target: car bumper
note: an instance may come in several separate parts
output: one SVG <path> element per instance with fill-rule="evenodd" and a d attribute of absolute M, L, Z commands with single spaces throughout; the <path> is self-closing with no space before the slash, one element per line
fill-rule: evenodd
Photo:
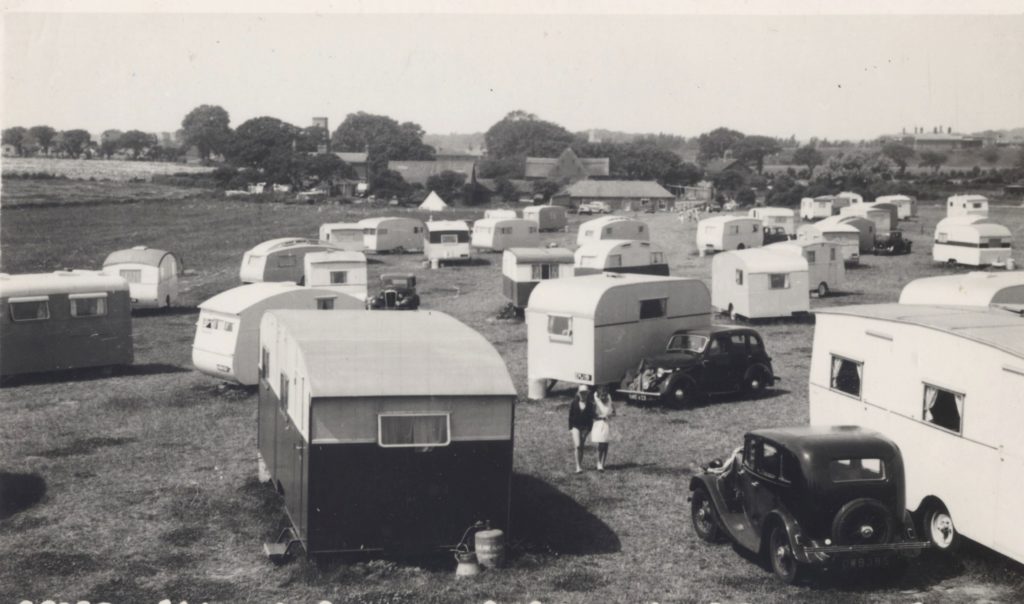
<path fill-rule="evenodd" d="M 915 557 L 931 545 L 926 541 L 905 541 L 885 544 L 849 545 L 821 545 L 813 544 L 799 548 L 796 553 L 798 558 L 802 558 L 804 562 L 812 564 L 838 564 L 844 567 L 861 568 L 876 566 L 883 566 L 895 556 L 906 557 Z"/>

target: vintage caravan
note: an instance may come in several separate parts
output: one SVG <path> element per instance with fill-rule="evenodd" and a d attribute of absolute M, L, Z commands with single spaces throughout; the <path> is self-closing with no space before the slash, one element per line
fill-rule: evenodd
<path fill-rule="evenodd" d="M 609 239 L 650 241 L 650 231 L 648 225 L 642 221 L 621 216 L 603 216 L 598 218 L 592 219 L 580 224 L 577 236 L 577 245 L 582 245 L 590 241 Z"/>
<path fill-rule="evenodd" d="M 480 521 L 508 534 L 513 456 L 514 406 L 517 394 L 503 359 L 483 336 L 455 319 L 437 311 L 403 313 L 286 311 L 276 310 L 265 313 L 260 330 L 260 377 L 257 438 L 261 478 L 272 480 L 282 494 L 293 533 L 288 542 L 299 541 L 307 554 L 346 552 L 416 553 L 454 549 L 469 527 Z M 282 545 L 267 546 L 268 552 L 287 549 Z"/>
<path fill-rule="evenodd" d="M 861 217 L 869 220 L 874 223 L 874 233 L 886 233 L 898 227 L 894 220 L 895 212 L 895 206 L 889 206 L 885 208 L 879 208 L 872 204 L 865 204 L 861 204 L 846 206 L 840 210 L 839 218 Z M 871 246 L 873 250 L 874 241 L 872 240 Z M 865 251 L 862 247 L 862 252 Z"/>
<path fill-rule="evenodd" d="M 338 249 L 332 244 L 322 241 L 300 238 L 278 238 L 261 243 L 247 251 L 243 256 L 239 274 L 242 283 L 273 282 L 289 282 L 298 283 L 302 281 L 304 268 L 303 260 L 306 253 Z"/>
<path fill-rule="evenodd" d="M 854 192 L 845 191 L 833 196 L 833 200 L 832 211 L 834 215 L 841 212 L 842 208 L 853 205 L 864 204 L 863 196 Z"/>
<path fill-rule="evenodd" d="M 518 217 L 516 211 L 512 209 L 489 209 L 484 211 L 484 218 L 495 219 L 514 219 Z"/>
<path fill-rule="evenodd" d="M 364 250 L 363 229 L 359 223 L 349 222 L 323 223 L 319 229 L 319 240 L 330 242 L 339 249 L 347 251 L 360 251 Z"/>
<path fill-rule="evenodd" d="M 300 286 L 293 283 L 267 282 L 239 286 L 221 293 L 201 303 L 192 350 L 193 365 L 201 372 L 228 381 L 250 386 L 258 383 L 258 346 L 260 321 L 265 311 L 273 309 L 318 309 L 323 310 L 346 309 L 364 309 L 364 301 L 331 289 Z"/>
<path fill-rule="evenodd" d="M 531 220 L 515 218 L 484 218 L 474 222 L 472 233 L 472 247 L 484 250 L 499 252 L 511 247 L 536 247 L 540 245 L 539 227 L 537 223 Z"/>
<path fill-rule="evenodd" d="M 181 268 L 180 262 L 173 253 L 144 246 L 138 246 L 113 252 L 104 260 L 103 269 L 105 273 L 118 275 L 128 281 L 132 308 L 154 308 L 169 307 L 176 302 L 179 291 L 178 279 Z"/>
<path fill-rule="evenodd" d="M 989 203 L 987 198 L 981 195 L 970 194 L 968 195 L 955 195 L 947 198 L 947 217 L 961 216 L 966 215 L 975 215 L 987 217 L 989 213 Z"/>
<path fill-rule="evenodd" d="M 995 265 L 1000 266 L 1005 265 L 1012 256 L 1012 233 L 1008 228 L 990 221 L 986 217 L 978 215 L 959 215 L 940 220 L 935 230 L 932 254 L 934 261 L 973 266 Z"/>
<path fill-rule="evenodd" d="M 735 318 L 739 316 L 749 319 L 784 317 L 809 312 L 809 292 L 812 287 L 809 282 L 808 263 L 803 256 L 767 248 L 728 252 L 716 255 L 712 262 L 711 272 L 712 276 L 711 303 L 714 308 Z"/>
<path fill-rule="evenodd" d="M 545 280 L 570 278 L 575 276 L 574 255 L 570 250 L 563 248 L 508 248 L 503 253 L 502 265 L 503 281 L 503 294 L 518 308 L 525 308 L 531 293 L 538 283 Z"/>
<path fill-rule="evenodd" d="M 75 270 L 33 274 L 0 275 L 0 377 L 83 368 L 128 365 L 133 363 L 133 341 L 129 284 L 124 278 L 108 272 Z"/>
<path fill-rule="evenodd" d="M 715 252 L 760 247 L 763 243 L 764 235 L 762 230 L 763 224 L 761 220 L 747 216 L 726 215 L 707 218 L 700 221 L 697 226 L 696 241 L 698 252 L 702 256 L 709 252 Z"/>
<path fill-rule="evenodd" d="M 859 253 L 862 254 L 874 251 L 874 247 L 876 239 L 877 227 L 876 223 L 869 218 L 859 215 L 838 215 L 824 219 L 814 226 L 829 227 L 835 225 L 844 224 L 852 227 L 856 230 L 858 235 L 857 240 Z"/>
<path fill-rule="evenodd" d="M 774 243 L 764 248 L 793 254 L 804 258 L 808 265 L 808 283 L 811 291 L 816 292 L 819 298 L 827 296 L 831 291 L 837 290 L 845 284 L 846 271 L 841 244 L 822 240 L 817 241 L 799 240 L 798 241 Z"/>
<path fill-rule="evenodd" d="M 811 225 L 803 225 L 798 230 L 797 241 L 825 241 L 837 243 L 841 246 L 841 251 L 844 262 L 848 265 L 855 265 L 859 263 L 861 233 L 855 226 L 839 222 L 833 222 L 830 217 Z"/>
<path fill-rule="evenodd" d="M 397 217 L 377 217 L 358 221 L 363 231 L 364 251 L 376 253 L 400 253 L 418 251 L 423 249 L 425 226 L 423 222 L 415 218 Z"/>
<path fill-rule="evenodd" d="M 1024 417 L 1024 318 L 1002 309 L 919 305 L 883 304 L 829 308 L 817 311 L 809 384 L 810 422 L 815 425 L 860 425 L 879 431 L 901 447 L 907 476 L 906 507 L 914 511 L 926 538 L 940 551 L 951 549 L 962 535 L 1024 563 L 1024 525 L 1018 521 L 1024 493 L 1024 439 L 1020 438 Z"/>
<path fill-rule="evenodd" d="M 444 220 L 442 221 L 429 221 L 425 223 L 426 231 L 423 244 L 424 254 L 428 260 L 445 261 L 465 261 L 471 258 L 470 239 L 470 231 L 466 222 L 461 220 Z"/>
<path fill-rule="evenodd" d="M 660 245 L 646 241 L 603 240 L 589 242 L 576 249 L 575 256 L 576 275 L 585 275 L 603 272 L 636 273 L 667 276 L 669 272 L 665 251 Z"/>
<path fill-rule="evenodd" d="M 917 216 L 917 202 L 915 198 L 905 195 L 898 194 L 892 195 L 879 196 L 875 200 L 874 204 L 879 204 L 886 203 L 895 205 L 897 208 L 899 220 L 907 220 Z"/>
<path fill-rule="evenodd" d="M 947 275 L 916 279 L 904 286 L 899 299 L 899 304 L 937 304 L 959 306 L 973 306 L 986 307 L 992 305 L 1003 305 L 1024 310 L 1024 271 L 986 272 L 976 271 L 963 274 Z"/>
<path fill-rule="evenodd" d="M 523 218 L 537 222 L 540 231 L 559 231 L 565 229 L 567 222 L 567 213 L 565 207 L 556 205 L 539 205 L 524 208 L 522 212 Z"/>
<path fill-rule="evenodd" d="M 306 255 L 304 261 L 304 285 L 308 287 L 328 289 L 346 294 L 361 301 L 367 299 L 367 260 L 363 253 L 355 251 L 332 250 L 323 252 L 314 252 Z"/>
<path fill-rule="evenodd" d="M 777 207 L 756 207 L 749 210 L 748 215 L 761 220 L 764 227 L 771 228 L 779 227 L 788 235 L 792 238 L 796 236 L 798 220 L 796 213 L 793 209 Z"/>
<path fill-rule="evenodd" d="M 806 197 L 801 199 L 800 218 L 813 221 L 832 216 L 833 196 L 820 196 L 814 198 Z"/>
<path fill-rule="evenodd" d="M 548 280 L 538 284 L 531 295 L 525 313 L 528 343 L 528 396 L 532 399 L 543 398 L 551 383 L 558 381 L 587 384 L 617 384 L 643 357 L 662 352 L 666 336 L 676 330 L 709 327 L 711 318 L 710 296 L 706 286 L 699 279 L 615 273 L 603 273 L 570 279 Z"/>

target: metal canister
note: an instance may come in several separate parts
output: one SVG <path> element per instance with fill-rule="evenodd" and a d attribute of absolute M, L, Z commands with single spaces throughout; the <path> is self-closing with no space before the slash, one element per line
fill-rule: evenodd
<path fill-rule="evenodd" d="M 504 565 L 505 557 L 505 550 L 504 533 L 499 529 L 490 529 L 476 532 L 475 537 L 475 552 L 479 563 L 483 566 L 489 568 L 499 568 Z"/>

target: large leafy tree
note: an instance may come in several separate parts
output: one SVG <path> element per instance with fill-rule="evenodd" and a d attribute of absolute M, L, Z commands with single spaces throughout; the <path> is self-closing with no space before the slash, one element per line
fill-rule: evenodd
<path fill-rule="evenodd" d="M 698 139 L 698 160 L 704 163 L 716 159 L 724 158 L 726 152 L 732 150 L 734 146 L 738 142 L 744 138 L 744 134 L 738 131 L 729 129 L 724 127 L 720 127 L 707 133 L 702 133 Z"/>
<path fill-rule="evenodd" d="M 886 157 L 878 153 L 847 153 L 830 157 L 816 174 L 813 184 L 832 190 L 846 190 L 855 191 L 861 194 L 866 198 L 872 196 L 892 178 L 893 163 Z"/>
<path fill-rule="evenodd" d="M 57 131 L 52 127 L 45 125 L 32 126 L 28 131 L 28 135 L 43 152 L 48 154 L 53 144 L 54 139 L 57 135 Z"/>
<path fill-rule="evenodd" d="M 914 149 L 908 145 L 894 141 L 883 144 L 882 150 L 882 154 L 887 157 L 899 167 L 900 174 L 903 174 L 909 162 L 915 155 Z"/>
<path fill-rule="evenodd" d="M 446 201 L 450 201 L 457 195 L 461 193 L 462 188 L 466 181 L 466 176 L 462 173 L 446 170 L 438 174 L 430 176 L 426 182 L 426 189 L 435 191 L 439 195 Z"/>
<path fill-rule="evenodd" d="M 302 129 L 276 118 L 264 116 L 247 120 L 236 129 L 230 145 L 227 148 L 227 157 L 234 165 L 262 169 L 271 169 L 277 172 L 285 166 L 294 164 L 288 156 L 293 155 L 293 147 L 300 135 Z M 282 182 L 287 182 L 291 179 L 286 179 Z"/>
<path fill-rule="evenodd" d="M 388 198 L 393 197 L 404 198 L 411 192 L 412 188 L 410 184 L 406 182 L 399 172 L 392 170 L 386 170 L 376 175 L 373 191 L 374 195 L 380 198 Z"/>
<path fill-rule="evenodd" d="M 503 119 L 491 126 L 485 134 L 485 139 L 488 155 L 495 158 L 523 158 L 527 156 L 544 157 L 555 157 L 575 141 L 574 135 L 560 125 L 540 119 L 535 115 L 521 110 L 509 112 Z"/>
<path fill-rule="evenodd" d="M 921 166 L 932 168 L 933 173 L 938 173 L 939 169 L 948 161 L 948 155 L 938 152 L 929 150 L 923 152 L 920 154 Z"/>
<path fill-rule="evenodd" d="M 781 150 L 781 146 L 777 140 L 771 137 L 756 135 L 752 135 L 743 137 L 735 142 L 732 147 L 733 155 L 738 159 L 755 164 L 759 174 L 763 173 L 764 161 L 765 157 L 777 153 Z"/>
<path fill-rule="evenodd" d="M 27 130 L 22 126 L 3 129 L 2 134 L 2 143 L 14 146 L 17 153 L 20 156 L 23 152 L 23 147 L 27 134 Z"/>
<path fill-rule="evenodd" d="M 131 151 L 133 159 L 137 159 L 146 152 L 156 147 L 158 143 L 156 135 L 143 132 L 139 130 L 129 130 L 122 135 L 118 142 L 121 148 Z"/>
<path fill-rule="evenodd" d="M 200 105 L 188 113 L 182 121 L 182 137 L 186 146 L 196 146 L 203 161 L 208 161 L 211 154 L 216 153 L 224 153 L 230 141 L 231 136 L 230 123 L 230 117 L 227 111 L 220 106 L 212 105 Z"/>
<path fill-rule="evenodd" d="M 74 129 L 62 132 L 61 150 L 68 155 L 72 157 L 79 157 L 89 148 L 91 141 L 91 136 L 88 131 L 81 129 Z"/>
<path fill-rule="evenodd" d="M 377 185 L 376 179 L 387 170 L 388 160 L 432 160 L 436 154 L 434 148 L 422 142 L 424 131 L 420 125 L 412 122 L 400 123 L 388 116 L 358 112 L 347 116 L 334 132 L 331 139 L 332 146 L 335 150 L 355 152 L 364 151 L 368 152 L 368 170 L 371 187 Z"/>
<path fill-rule="evenodd" d="M 124 134 L 122 131 L 115 129 L 108 129 L 101 134 L 100 150 L 100 154 L 106 158 L 109 158 L 120 149 L 120 140 Z"/>
<path fill-rule="evenodd" d="M 794 153 L 792 159 L 793 163 L 799 165 L 806 166 L 809 173 L 813 175 L 814 169 L 823 163 L 825 159 L 821 152 L 816 149 L 813 145 L 806 145 L 797 149 Z"/>

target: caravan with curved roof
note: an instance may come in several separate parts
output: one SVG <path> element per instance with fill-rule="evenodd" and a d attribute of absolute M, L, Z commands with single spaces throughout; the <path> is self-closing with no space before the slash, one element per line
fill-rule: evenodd
<path fill-rule="evenodd" d="M 108 255 L 103 264 L 103 271 L 116 274 L 128 281 L 132 308 L 155 308 L 168 307 L 176 303 L 179 291 L 178 278 L 182 268 L 174 253 L 144 246 L 137 246 L 132 248 L 115 251 Z"/>
<path fill-rule="evenodd" d="M 330 243 L 339 249 L 347 251 L 362 251 L 364 247 L 362 226 L 358 223 L 352 222 L 323 223 L 319 229 L 319 239 Z"/>
<path fill-rule="evenodd" d="M 472 232 L 472 247 L 483 250 L 499 252 L 511 247 L 536 247 L 540 245 L 539 227 L 537 223 L 531 220 L 516 218 L 484 218 L 474 222 Z"/>
<path fill-rule="evenodd" d="M 936 225 L 932 255 L 934 261 L 973 266 L 995 265 L 1000 266 L 1005 265 L 1012 256 L 1012 232 L 1004 226 L 995 223 L 980 215 L 960 215 L 943 219 Z"/>
<path fill-rule="evenodd" d="M 303 280 L 304 265 L 303 260 L 307 253 L 338 249 L 334 245 L 324 241 L 293 237 L 266 240 L 244 253 L 239 274 L 242 283 L 275 282 L 286 282 L 299 283 Z"/>
<path fill-rule="evenodd" d="M 565 207 L 557 205 L 540 205 L 536 206 L 529 206 L 522 209 L 522 218 L 537 222 L 540 231 L 559 231 L 564 229 L 567 224 L 567 212 Z"/>
<path fill-rule="evenodd" d="M 588 242 L 609 239 L 650 241 L 650 231 L 648 225 L 643 221 L 622 216 L 603 216 L 583 222 L 579 226 L 576 244 L 582 245 Z"/>
<path fill-rule="evenodd" d="M 697 225 L 696 242 L 698 253 L 702 256 L 709 252 L 716 252 L 761 247 L 764 239 L 763 224 L 760 219 L 749 216 L 726 215 L 712 217 L 701 220 Z"/>
<path fill-rule="evenodd" d="M 358 222 L 363 230 L 364 251 L 372 253 L 398 253 L 422 251 L 426 229 L 424 223 L 418 219 L 403 217 L 376 217 L 362 220 Z"/>
<path fill-rule="evenodd" d="M 992 305 L 1007 305 L 1024 310 L 1024 270 L 998 272 L 976 271 L 964 274 L 946 275 L 916 279 L 903 287 L 899 300 L 899 304 L 941 304 L 945 305 L 985 307 Z"/>
<path fill-rule="evenodd" d="M 666 276 L 670 274 L 664 249 L 658 244 L 644 241 L 603 240 L 589 242 L 579 247 L 574 254 L 577 275 L 585 275 L 603 272 L 650 274 Z"/>

